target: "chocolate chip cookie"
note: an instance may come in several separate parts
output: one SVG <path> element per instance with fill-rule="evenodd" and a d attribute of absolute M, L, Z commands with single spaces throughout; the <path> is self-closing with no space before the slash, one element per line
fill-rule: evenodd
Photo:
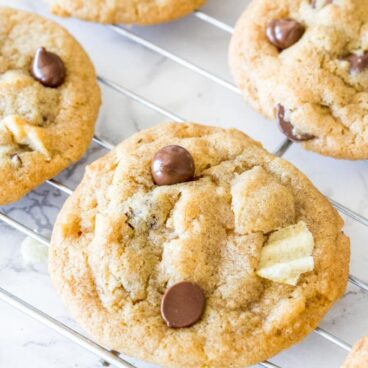
<path fill-rule="evenodd" d="M 237 130 L 228 130 L 189 123 L 178 124 L 172 123 L 157 126 L 134 135 L 122 143 L 110 153 L 88 167 L 83 181 L 66 203 L 57 220 L 52 238 L 49 262 L 50 274 L 54 285 L 72 314 L 101 344 L 134 357 L 168 367 L 203 368 L 244 367 L 266 359 L 300 340 L 313 329 L 345 289 L 348 275 L 349 255 L 349 240 L 341 231 L 343 222 L 331 205 L 313 186 L 308 179 L 289 163 L 268 153 L 256 142 Z"/>
<path fill-rule="evenodd" d="M 276 2 L 272 0 L 254 0 L 239 20 L 230 46 L 230 65 L 236 81 L 246 98 L 255 108 L 268 117 L 277 120 L 281 130 L 291 141 L 302 143 L 306 149 L 337 158 L 354 159 L 368 159 L 368 3 L 360 0 L 281 0 Z"/>
<path fill-rule="evenodd" d="M 157 24 L 170 21 L 186 15 L 200 7 L 206 0 L 115 0 L 111 1 L 107 0 L 46 0 L 51 4 L 51 8 L 54 14 L 65 16 L 73 16 L 87 20 L 96 22 L 117 24 L 118 23 L 131 24 L 148 25 Z"/>
<path fill-rule="evenodd" d="M 0 8 L 0 94 L 1 98 L 0 111 L 0 206 L 18 200 L 28 192 L 70 165 L 79 159 L 86 150 L 91 140 L 100 104 L 100 93 L 93 66 L 85 52 L 69 33 L 60 26 L 37 15 L 9 8 Z"/>

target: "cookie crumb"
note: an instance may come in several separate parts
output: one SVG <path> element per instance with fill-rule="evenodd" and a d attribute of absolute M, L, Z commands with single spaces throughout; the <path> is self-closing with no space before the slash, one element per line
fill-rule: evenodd
<path fill-rule="evenodd" d="M 26 237 L 23 241 L 21 245 L 21 253 L 24 260 L 27 264 L 38 263 L 46 263 L 48 259 L 48 247 L 45 245 L 32 238 L 28 237 Z"/>

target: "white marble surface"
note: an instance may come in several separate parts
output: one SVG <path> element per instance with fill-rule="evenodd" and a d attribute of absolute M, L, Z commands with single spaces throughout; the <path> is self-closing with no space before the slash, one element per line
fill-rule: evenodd
<path fill-rule="evenodd" d="M 155 53 L 124 39 L 107 27 L 89 24 L 74 20 L 56 20 L 68 28 L 88 50 L 100 75 L 109 78 L 172 112 L 191 120 L 228 127 L 237 127 L 264 143 L 268 149 L 275 150 L 284 139 L 276 127 L 245 106 L 240 96 L 223 88 Z M 101 365 L 98 358 L 8 306 L 0 302 L 0 367 L 23 368 L 59 368 L 63 367 L 96 368 Z M 69 325 L 78 328 L 61 305 L 50 284 L 46 264 L 26 264 L 21 255 L 20 244 L 25 237 L 0 223 L 0 286 L 8 290 Z M 192 15 L 183 20 L 167 25 L 133 30 L 150 40 L 230 81 L 230 76 L 227 66 L 227 50 L 229 35 L 197 19 Z M 357 212 L 368 216 L 368 171 L 366 162 L 346 162 L 323 158 L 294 146 L 287 152 L 286 157 L 309 176 L 322 192 Z M 97 130 L 100 135 L 115 143 L 139 129 L 152 125 L 166 119 L 159 114 L 103 86 L 104 102 Z M 49 238 L 55 217 L 66 196 L 47 185 L 43 185 L 18 203 L 0 210 Z M 333 309 L 321 324 L 325 329 L 353 344 L 362 334 L 368 334 L 368 296 L 351 285 L 344 298 Z M 276 357 L 272 360 L 283 367 L 304 368 L 337 368 L 345 356 L 344 351 L 313 333 L 302 343 Z M 347 218 L 346 233 L 352 237 L 352 273 L 368 282 L 367 228 Z M 203 11 L 233 25 L 241 11 L 247 4 L 248 0 L 209 0 Z M 104 150 L 92 143 L 88 153 L 80 164 L 62 173 L 59 178 L 62 182 L 71 187 L 75 187 L 80 179 L 85 164 L 104 154 Z M 47 9 L 41 0 L 0 0 L 0 5 L 8 5 L 32 10 L 48 16 Z M 148 367 L 139 363 L 137 367 Z"/>

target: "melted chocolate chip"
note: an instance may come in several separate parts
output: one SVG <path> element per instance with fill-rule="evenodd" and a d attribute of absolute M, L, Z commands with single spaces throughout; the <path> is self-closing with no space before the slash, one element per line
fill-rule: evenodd
<path fill-rule="evenodd" d="M 296 43 L 303 35 L 305 31 L 305 27 L 300 23 L 294 20 L 290 19 L 281 19 L 277 20 L 274 20 L 270 22 L 267 28 L 266 34 L 269 41 L 274 45 L 281 50 L 287 49 Z"/>
<path fill-rule="evenodd" d="M 164 185 L 170 185 L 184 182 L 192 180 L 194 178 L 195 168 L 193 159 L 190 153 L 183 147 L 175 145 L 171 145 L 163 148 L 156 153 L 152 162 L 151 167 L 152 176 L 156 184 L 161 186 Z"/>
<path fill-rule="evenodd" d="M 204 311 L 205 305 L 205 297 L 201 288 L 192 282 L 184 281 L 174 285 L 166 291 L 163 297 L 161 305 L 161 315 L 169 327 L 174 328 L 179 328 L 190 327 L 199 321 Z"/>
<path fill-rule="evenodd" d="M 317 7 L 321 8 L 328 5 L 333 3 L 333 0 L 313 0 L 312 2 L 312 6 L 313 8 L 317 8 Z"/>
<path fill-rule="evenodd" d="M 48 52 L 44 47 L 40 47 L 37 51 L 32 63 L 31 72 L 32 76 L 38 81 L 45 86 L 55 88 L 60 86 L 65 81 L 66 73 L 66 69 L 64 63 L 60 57 L 52 52 Z"/>
<path fill-rule="evenodd" d="M 362 55 L 351 54 L 345 57 L 344 60 L 348 61 L 350 64 L 350 72 L 353 73 L 359 73 L 363 72 L 367 67 L 368 69 L 368 52 L 367 52 Z"/>
<path fill-rule="evenodd" d="M 286 135 L 288 139 L 294 142 L 299 142 L 311 140 L 315 138 L 313 135 L 300 133 L 296 132 L 295 128 L 294 127 L 289 121 L 285 120 L 285 108 L 280 104 L 279 104 L 276 109 L 277 113 L 277 118 L 279 126 L 282 132 Z"/>

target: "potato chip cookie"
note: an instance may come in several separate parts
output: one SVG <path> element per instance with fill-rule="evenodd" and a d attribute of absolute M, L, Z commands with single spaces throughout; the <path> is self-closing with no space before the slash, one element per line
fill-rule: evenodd
<path fill-rule="evenodd" d="M 362 337 L 353 348 L 347 359 L 344 363 L 341 368 L 364 368 L 368 367 L 368 337 Z"/>
<path fill-rule="evenodd" d="M 292 141 L 301 143 L 306 149 L 337 158 L 352 159 L 368 159 L 368 2 L 359 0 L 253 0 L 238 22 L 230 47 L 230 64 L 235 79 L 246 99 L 259 111 L 269 118 L 277 120 L 281 131 Z"/>
<path fill-rule="evenodd" d="M 118 23 L 130 24 L 149 25 L 171 21 L 188 14 L 200 7 L 206 0 L 111 0 L 47 0 L 51 5 L 51 9 L 55 14 L 63 16 L 74 16 L 83 19 L 96 22 L 117 24 Z"/>
<path fill-rule="evenodd" d="M 69 33 L 57 24 L 33 14 L 9 8 L 0 8 L 0 141 L 0 206 L 18 200 L 28 192 L 78 160 L 86 150 L 91 140 L 100 104 L 100 91 L 96 81 L 94 68 L 85 52 Z"/>
<path fill-rule="evenodd" d="M 266 359 L 300 340 L 316 327 L 320 320 L 344 291 L 348 279 L 349 240 L 341 231 L 343 221 L 329 203 L 313 186 L 308 179 L 289 163 L 266 152 L 261 145 L 237 130 L 228 130 L 189 123 L 172 123 L 157 126 L 134 135 L 119 145 L 110 153 L 89 166 L 82 182 L 76 191 L 67 201 L 58 218 L 52 238 L 49 268 L 53 283 L 70 311 L 89 333 L 102 344 L 120 352 L 166 367 L 199 368 L 244 367 Z"/>

